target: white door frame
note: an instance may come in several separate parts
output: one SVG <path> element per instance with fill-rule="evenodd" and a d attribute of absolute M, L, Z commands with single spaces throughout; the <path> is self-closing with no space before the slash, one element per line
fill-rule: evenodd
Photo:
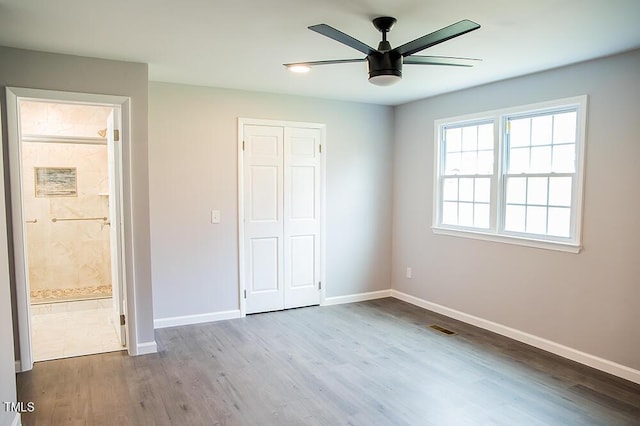
<path fill-rule="evenodd" d="M 325 234 L 326 226 L 326 160 L 326 125 L 319 123 L 300 122 L 244 118 L 238 118 L 238 142 L 237 146 L 238 152 L 238 257 L 239 261 L 238 270 L 239 277 L 238 294 L 241 317 L 246 317 L 246 300 L 244 296 L 246 288 L 245 263 L 244 255 L 245 251 L 244 242 L 245 233 L 244 200 L 244 129 L 244 125 L 256 125 L 280 127 L 290 127 L 320 129 L 321 135 L 322 154 L 320 160 L 321 179 L 320 186 L 320 201 L 321 205 L 320 212 L 320 279 L 321 283 L 320 294 L 320 305 L 324 305 L 326 294 L 326 275 L 325 271 L 326 253 Z"/>
<path fill-rule="evenodd" d="M 11 205 L 15 274 L 18 326 L 18 338 L 20 349 L 20 362 L 16 364 L 16 372 L 23 372 L 33 369 L 32 337 L 30 310 L 30 297 L 28 285 L 28 269 L 25 239 L 25 221 L 22 196 L 22 167 L 18 104 L 20 100 L 31 100 L 111 106 L 121 111 L 121 143 L 115 153 L 119 172 L 116 198 L 120 201 L 117 222 L 120 229 L 117 245 L 120 255 L 121 294 L 126 302 L 129 291 L 125 278 L 124 213 L 123 182 L 122 166 L 123 146 L 130 147 L 130 98 L 121 96 L 91 94 L 11 87 L 7 87 L 7 118 L 11 197 Z M 135 336 L 135 322 L 131 321 L 135 316 L 133 304 L 125 302 L 124 311 L 126 319 L 126 334 L 127 350 L 131 353 L 131 337 Z M 112 227 L 116 219 L 111 218 Z"/>

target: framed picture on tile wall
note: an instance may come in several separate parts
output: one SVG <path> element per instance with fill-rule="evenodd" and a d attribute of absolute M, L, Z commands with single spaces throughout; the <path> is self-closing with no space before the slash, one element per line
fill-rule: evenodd
<path fill-rule="evenodd" d="M 34 167 L 35 179 L 35 197 L 77 197 L 77 172 L 76 168 L 48 167 Z"/>

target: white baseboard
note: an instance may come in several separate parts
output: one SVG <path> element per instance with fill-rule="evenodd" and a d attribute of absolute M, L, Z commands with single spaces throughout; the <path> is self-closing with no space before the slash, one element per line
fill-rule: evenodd
<path fill-rule="evenodd" d="M 15 360 L 15 372 L 17 373 L 22 372 L 21 360 Z"/>
<path fill-rule="evenodd" d="M 344 296 L 330 297 L 326 298 L 322 304 L 322 306 L 327 306 L 347 303 L 351 303 L 370 300 L 383 298 L 387 297 L 391 297 L 392 290 L 382 290 L 380 291 L 375 291 L 371 292 L 348 295 Z"/>
<path fill-rule="evenodd" d="M 140 343 L 136 345 L 136 353 L 131 355 L 142 355 L 155 353 L 158 351 L 157 348 L 157 344 L 154 339 L 154 341 L 148 342 Z"/>
<path fill-rule="evenodd" d="M 423 308 L 502 335 L 577 362 L 625 379 L 640 384 L 640 371 L 560 344 L 519 330 L 459 311 L 394 290 L 390 290 L 391 296 L 398 299 Z"/>
<path fill-rule="evenodd" d="M 179 326 L 196 324 L 224 320 L 240 318 L 241 316 L 240 310 L 233 310 L 229 311 L 226 311 L 192 315 L 175 317 L 154 319 L 154 328 L 158 329 L 163 328 Z"/>
<path fill-rule="evenodd" d="M 13 420 L 11 424 L 11 426 L 20 426 L 22 425 L 21 421 L 21 417 L 20 413 L 15 413 L 14 419 Z"/>

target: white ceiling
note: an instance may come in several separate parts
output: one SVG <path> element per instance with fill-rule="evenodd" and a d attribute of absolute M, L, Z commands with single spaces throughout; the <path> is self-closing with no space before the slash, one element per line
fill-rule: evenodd
<path fill-rule="evenodd" d="M 69 54 L 148 63 L 150 80 L 301 95 L 393 105 L 442 93 L 616 53 L 640 47 L 640 0 L 452 0 L 241 0 L 0 0 L 0 45 Z M 424 51 L 419 54 L 482 58 L 482 62 L 472 68 L 405 65 L 401 82 L 388 88 L 368 84 L 365 62 L 317 67 L 305 75 L 289 73 L 281 63 L 316 60 L 359 58 L 365 55 L 307 29 L 311 24 L 326 23 L 376 48 L 381 36 L 371 24 L 371 18 L 383 15 L 396 17 L 398 21 L 388 38 L 394 47 L 465 18 L 478 22 L 482 28 Z"/>

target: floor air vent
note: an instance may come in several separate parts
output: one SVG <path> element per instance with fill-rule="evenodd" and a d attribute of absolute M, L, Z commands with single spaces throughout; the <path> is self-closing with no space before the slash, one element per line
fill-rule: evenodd
<path fill-rule="evenodd" d="M 455 335 L 456 333 L 452 331 L 437 325 L 430 325 L 429 327 L 442 333 L 449 335 Z"/>

